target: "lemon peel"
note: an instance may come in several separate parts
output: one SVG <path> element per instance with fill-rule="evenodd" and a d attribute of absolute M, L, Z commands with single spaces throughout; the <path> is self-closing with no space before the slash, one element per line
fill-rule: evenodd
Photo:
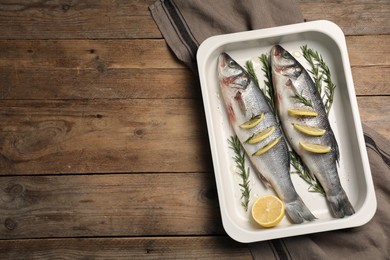
<path fill-rule="evenodd" d="M 260 225 L 268 228 L 273 227 L 280 223 L 283 218 L 285 214 L 285 210 L 284 203 L 277 197 L 273 195 L 267 195 L 262 197 L 261 197 L 255 201 L 252 207 L 252 211 L 251 211 L 253 219 Z"/>
<path fill-rule="evenodd" d="M 307 142 L 300 142 L 300 145 L 304 150 L 315 153 L 326 153 L 330 152 L 331 148 L 332 147 L 320 144 L 316 144 Z"/>
<path fill-rule="evenodd" d="M 259 142 L 263 140 L 272 134 L 275 130 L 276 129 L 275 126 L 270 126 L 272 127 L 269 127 L 256 134 L 249 138 L 247 142 L 250 144 L 254 144 Z"/>
<path fill-rule="evenodd" d="M 288 109 L 288 114 L 291 116 L 303 116 L 314 117 L 318 116 L 318 113 L 314 111 L 308 109 L 298 108 L 291 108 L 293 109 Z"/>
<path fill-rule="evenodd" d="M 259 150 L 252 154 L 252 155 L 257 156 L 258 156 L 265 153 L 266 152 L 272 148 L 280 141 L 281 137 L 279 137 L 269 142 L 268 144 L 261 148 Z"/>
<path fill-rule="evenodd" d="M 311 136 L 321 136 L 325 134 L 326 130 L 319 128 L 305 125 L 297 124 L 298 123 L 293 123 L 294 128 L 300 132 Z"/>
<path fill-rule="evenodd" d="M 240 128 L 245 129 L 249 129 L 254 127 L 260 123 L 264 118 L 264 113 L 261 114 L 257 116 L 256 116 L 248 121 L 247 121 L 239 126 Z"/>

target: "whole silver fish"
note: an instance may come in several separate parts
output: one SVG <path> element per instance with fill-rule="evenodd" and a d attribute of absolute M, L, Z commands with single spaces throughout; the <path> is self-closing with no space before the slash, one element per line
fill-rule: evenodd
<path fill-rule="evenodd" d="M 342 218 L 353 214 L 354 210 L 340 182 L 336 164 L 339 160 L 339 152 L 338 145 L 330 125 L 326 111 L 319 93 L 313 81 L 302 65 L 287 51 L 277 44 L 271 51 L 271 56 L 272 78 L 275 91 L 275 101 L 279 116 L 282 123 L 283 129 L 292 148 L 301 158 L 311 173 L 315 175 L 324 189 L 326 194 L 326 198 L 330 207 L 331 211 L 335 217 Z M 302 125 L 306 125 L 326 130 L 325 134 L 321 136 L 311 136 L 300 132 L 293 128 L 294 122 Z M 331 147 L 330 151 L 326 153 L 315 153 L 304 150 L 299 143 L 303 141 L 320 144 Z M 319 114 L 316 116 L 292 116 L 288 114 L 288 109 L 294 109 L 294 108 L 311 110 Z M 297 99 L 297 95 L 302 97 L 310 103 L 305 104 Z"/>
<path fill-rule="evenodd" d="M 288 215 L 293 223 L 301 223 L 306 220 L 311 221 L 315 218 L 297 193 L 291 180 L 289 171 L 290 167 L 288 148 L 279 125 L 262 92 L 248 73 L 235 61 L 227 53 L 223 53 L 219 56 L 218 67 L 218 74 L 220 86 L 230 122 L 238 138 L 256 170 L 260 178 L 265 179 L 273 188 L 280 199 L 284 202 L 286 211 Z M 252 136 L 267 128 L 273 126 L 276 128 L 271 135 L 258 143 L 252 144 L 245 142 Z M 263 113 L 265 117 L 259 124 L 252 128 L 248 129 L 242 129 L 240 125 Z M 277 138 L 280 138 L 278 143 L 266 152 L 260 155 L 254 155 L 258 150 Z"/>

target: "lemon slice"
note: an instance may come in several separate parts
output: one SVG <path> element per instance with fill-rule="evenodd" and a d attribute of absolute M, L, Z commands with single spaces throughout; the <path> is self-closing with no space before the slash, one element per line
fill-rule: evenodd
<path fill-rule="evenodd" d="M 331 149 L 331 147 L 329 146 L 324 145 L 320 144 L 315 144 L 307 142 L 300 142 L 300 145 L 304 150 L 315 153 L 328 153 Z"/>
<path fill-rule="evenodd" d="M 283 218 L 285 214 L 285 210 L 283 202 L 277 197 L 273 195 L 268 195 L 259 198 L 252 206 L 252 216 L 255 221 L 259 224 L 264 227 L 273 227 L 277 225 Z"/>
<path fill-rule="evenodd" d="M 318 113 L 314 111 L 302 108 L 295 108 L 291 109 L 288 109 L 288 114 L 292 116 L 311 116 L 313 117 L 318 116 Z"/>
<path fill-rule="evenodd" d="M 269 142 L 268 144 L 261 148 L 259 150 L 252 154 L 252 155 L 257 156 L 263 154 L 269 150 L 277 144 L 281 138 L 282 137 L 279 137 Z"/>
<path fill-rule="evenodd" d="M 264 113 L 263 113 L 259 115 L 240 125 L 240 128 L 247 129 L 249 129 L 255 127 L 257 125 L 262 121 L 264 117 Z"/>
<path fill-rule="evenodd" d="M 293 123 L 294 128 L 303 133 L 312 136 L 321 136 L 325 134 L 326 130 L 319 128 L 309 126 L 305 125 L 297 124 L 298 123 Z"/>
<path fill-rule="evenodd" d="M 257 134 L 254 135 L 248 139 L 248 143 L 250 144 L 254 144 L 259 142 L 263 140 L 269 136 L 274 132 L 276 128 L 275 129 L 274 125 L 263 130 Z"/>

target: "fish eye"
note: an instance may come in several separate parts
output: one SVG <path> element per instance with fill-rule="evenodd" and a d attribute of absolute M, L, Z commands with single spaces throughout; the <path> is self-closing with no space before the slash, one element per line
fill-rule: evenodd
<path fill-rule="evenodd" d="M 288 59 L 290 56 L 288 52 L 287 51 L 283 51 L 282 53 L 282 57 L 286 59 Z"/>
<path fill-rule="evenodd" d="M 233 60 L 229 60 L 228 63 L 229 68 L 230 67 L 234 67 L 235 64 Z"/>

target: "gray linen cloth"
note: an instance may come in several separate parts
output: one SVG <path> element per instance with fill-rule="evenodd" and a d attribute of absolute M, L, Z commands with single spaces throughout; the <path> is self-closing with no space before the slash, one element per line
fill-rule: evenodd
<path fill-rule="evenodd" d="M 196 71 L 196 53 L 199 46 L 204 40 L 211 36 L 216 35 L 271 27 L 281 25 L 303 22 L 302 14 L 296 4 L 293 0 L 275 0 L 271 1 L 267 0 L 200 0 L 159 0 L 149 7 L 153 18 L 167 43 L 179 60 L 183 61 L 187 66 Z"/>
<path fill-rule="evenodd" d="M 149 7 L 151 14 L 168 45 L 177 57 L 196 73 L 196 53 L 200 44 L 210 36 L 297 23 L 304 21 L 298 5 L 294 0 L 245 0 L 241 1 L 231 0 L 159 0 Z M 390 142 L 367 126 L 363 126 L 365 139 L 376 192 L 378 207 L 376 214 L 368 224 L 360 227 L 259 242 L 248 245 L 254 259 L 390 259 L 390 169 Z"/>

